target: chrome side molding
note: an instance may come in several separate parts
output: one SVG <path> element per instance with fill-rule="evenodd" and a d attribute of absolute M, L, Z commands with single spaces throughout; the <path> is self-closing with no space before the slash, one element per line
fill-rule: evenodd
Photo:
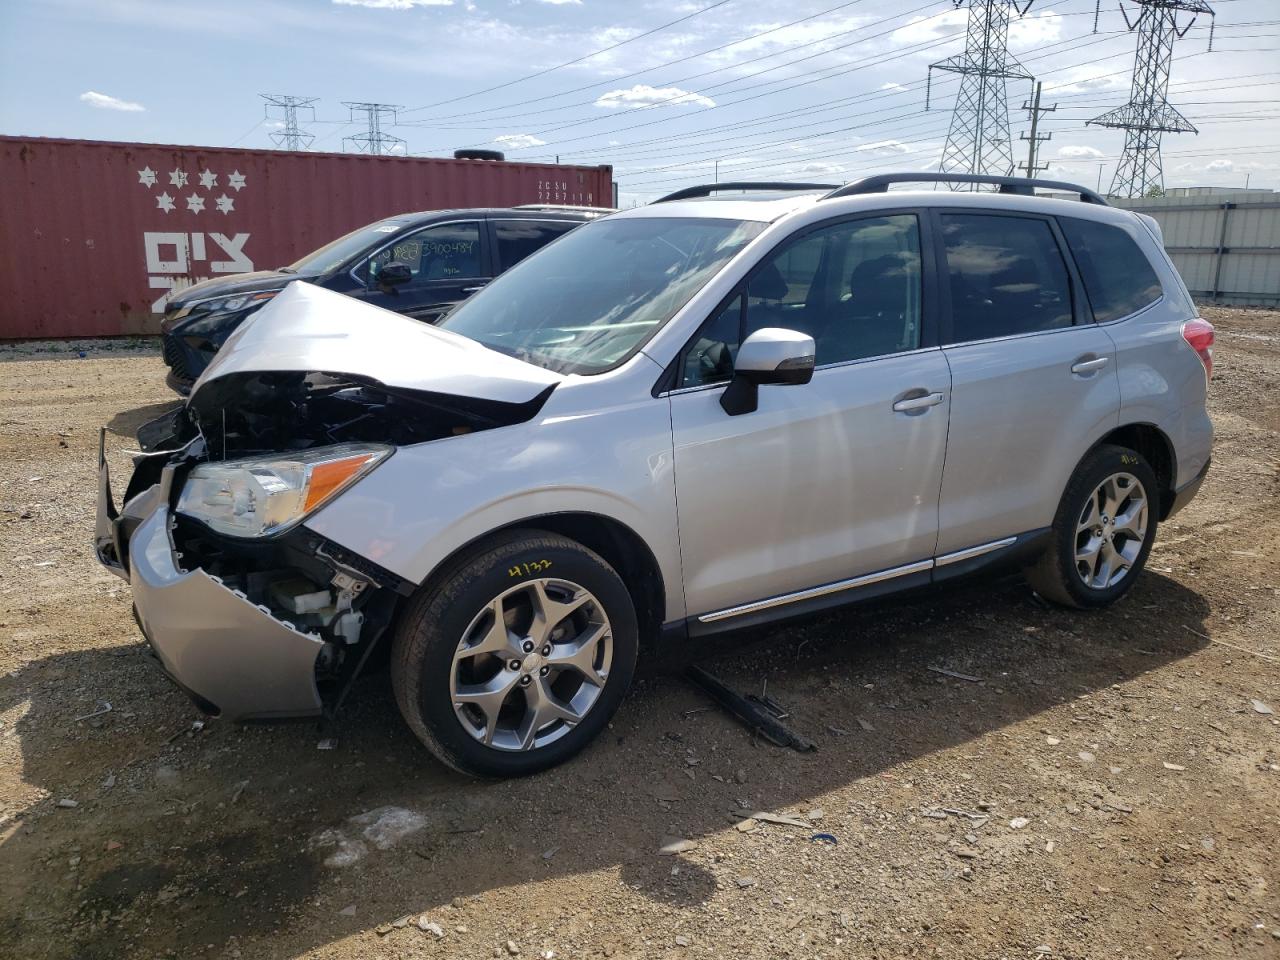
<path fill-rule="evenodd" d="M 697 619 L 702 623 L 711 623 L 877 583 L 978 557 L 1012 545 L 1019 539 L 1012 536 L 1003 539 L 967 548 L 937 557 L 823 585 L 759 600 L 699 615 Z"/>

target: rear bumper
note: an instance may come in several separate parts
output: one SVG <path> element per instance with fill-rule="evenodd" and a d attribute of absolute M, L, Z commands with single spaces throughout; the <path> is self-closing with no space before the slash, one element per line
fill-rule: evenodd
<path fill-rule="evenodd" d="M 1171 517 L 1184 507 L 1195 497 L 1208 473 L 1212 461 L 1208 460 L 1194 478 L 1175 491 L 1173 499 L 1165 519 Z"/>
<path fill-rule="evenodd" d="M 233 720 L 318 716 L 323 709 L 316 682 L 316 662 L 324 644 L 320 637 L 298 630 L 198 568 L 181 570 L 170 536 L 167 480 L 136 496 L 117 517 L 111 499 L 106 463 L 100 463 L 97 553 L 104 564 L 131 581 L 136 621 L 167 674 L 206 711 Z"/>

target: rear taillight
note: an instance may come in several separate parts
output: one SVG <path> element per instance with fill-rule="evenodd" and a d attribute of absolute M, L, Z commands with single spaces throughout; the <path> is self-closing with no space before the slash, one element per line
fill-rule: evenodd
<path fill-rule="evenodd" d="M 1213 362 L 1212 349 L 1215 337 L 1215 329 L 1212 324 L 1202 318 L 1196 318 L 1184 323 L 1181 330 L 1183 338 L 1199 357 L 1204 367 L 1207 380 L 1212 377 Z"/>

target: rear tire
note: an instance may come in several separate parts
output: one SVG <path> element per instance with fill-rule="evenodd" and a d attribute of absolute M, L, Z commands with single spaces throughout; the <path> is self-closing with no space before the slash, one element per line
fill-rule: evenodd
<path fill-rule="evenodd" d="M 1023 571 L 1028 581 L 1040 596 L 1064 606 L 1080 609 L 1100 608 L 1110 605 L 1127 593 L 1145 564 L 1156 533 L 1159 504 L 1157 478 L 1140 453 L 1118 445 L 1101 445 L 1089 453 L 1076 469 L 1064 493 L 1052 526 L 1051 541 L 1036 562 Z"/>
<path fill-rule="evenodd" d="M 620 703 L 634 675 L 638 644 L 637 620 L 630 594 L 616 572 L 597 554 L 573 540 L 543 531 L 524 529 L 501 535 L 462 556 L 452 570 L 424 585 L 399 622 L 392 648 L 392 683 L 398 705 L 409 726 L 435 756 L 455 770 L 481 777 L 510 777 L 530 774 L 561 763 L 580 750 L 604 728 Z"/>

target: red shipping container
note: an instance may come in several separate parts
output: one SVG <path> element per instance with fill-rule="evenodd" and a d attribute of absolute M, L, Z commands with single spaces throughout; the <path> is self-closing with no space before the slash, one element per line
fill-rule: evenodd
<path fill-rule="evenodd" d="M 0 136 L 0 339 L 155 333 L 168 293 L 207 277 L 279 267 L 355 228 L 390 215 L 423 210 L 541 203 L 608 207 L 612 202 L 612 168 L 445 159 L 292 152 Z"/>

